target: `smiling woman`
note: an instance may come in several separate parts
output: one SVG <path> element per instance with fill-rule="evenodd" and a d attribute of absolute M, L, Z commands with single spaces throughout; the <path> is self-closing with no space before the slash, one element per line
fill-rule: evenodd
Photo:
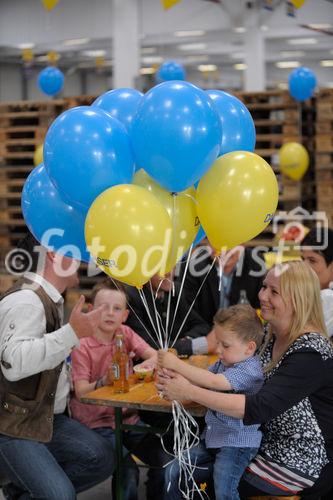
<path fill-rule="evenodd" d="M 332 439 L 333 431 L 333 350 L 326 333 L 321 305 L 319 283 L 316 275 L 306 263 L 298 261 L 292 262 L 272 268 L 267 275 L 259 295 L 263 318 L 268 321 L 269 331 L 261 353 L 265 376 L 264 386 L 254 395 L 231 394 L 219 393 L 194 385 L 176 373 L 168 373 L 172 378 L 160 378 L 159 383 L 165 395 L 170 399 L 191 399 L 215 411 L 242 420 L 245 425 L 261 424 L 263 436 L 258 453 L 248 466 L 239 487 L 241 498 L 264 495 L 294 495 L 302 491 L 302 498 L 316 499 L 327 492 L 331 486 L 333 451 Z"/>

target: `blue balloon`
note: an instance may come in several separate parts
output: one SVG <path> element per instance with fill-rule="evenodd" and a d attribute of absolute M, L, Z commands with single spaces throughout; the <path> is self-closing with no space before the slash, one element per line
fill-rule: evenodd
<path fill-rule="evenodd" d="M 299 101 L 303 101 L 311 97 L 317 84 L 316 74 L 310 69 L 306 67 L 300 67 L 295 69 L 290 73 L 289 78 L 289 90 L 291 95 L 295 100 Z"/>
<path fill-rule="evenodd" d="M 199 244 L 205 237 L 206 239 L 206 234 L 202 226 L 200 225 L 198 232 L 192 244 L 193 246 L 193 248 Z"/>
<path fill-rule="evenodd" d="M 87 210 L 81 211 L 65 203 L 48 176 L 44 165 L 40 163 L 30 174 L 24 184 L 21 201 L 23 215 L 28 228 L 38 241 L 48 248 L 57 251 L 63 255 L 75 258 L 89 263 L 90 256 L 86 248 L 84 233 L 84 229 L 86 214 Z"/>
<path fill-rule="evenodd" d="M 186 80 L 186 73 L 183 65 L 175 61 L 165 61 L 159 68 L 156 74 L 156 79 L 158 83 L 166 81 L 177 80 Z"/>
<path fill-rule="evenodd" d="M 120 121 L 126 128 L 129 131 L 139 104 L 143 96 L 141 92 L 131 88 L 121 88 L 106 92 L 97 98 L 92 104 L 93 107 L 97 107 L 109 113 L 113 117 Z"/>
<path fill-rule="evenodd" d="M 142 168 L 162 186 L 172 192 L 180 192 L 192 185 L 205 173 L 217 157 L 220 149 L 222 130 L 221 122 L 213 103 L 206 93 L 194 85 L 187 82 L 172 81 L 163 83 L 152 88 L 142 99 L 132 126 L 131 135 L 135 158 L 138 168 Z"/>
<path fill-rule="evenodd" d="M 39 73 L 38 78 L 38 85 L 41 91 L 48 95 L 52 96 L 58 93 L 62 90 L 64 83 L 64 75 L 61 70 L 53 66 L 49 66 L 44 69 Z"/>
<path fill-rule="evenodd" d="M 134 163 L 132 150 L 129 138 L 125 128 L 120 122 L 101 109 L 85 106 L 70 109 L 61 114 L 53 123 L 47 133 L 44 145 L 44 163 L 51 180 L 68 203 L 74 206 L 82 205 L 86 207 L 90 206 L 96 197 L 108 188 L 118 184 L 130 183 L 134 173 Z"/>
<path fill-rule="evenodd" d="M 250 113 L 244 104 L 238 98 L 223 91 L 217 90 L 208 90 L 207 93 L 213 101 L 222 122 L 222 140 L 219 156 L 234 151 L 246 151 L 253 152 L 255 148 L 256 134 L 254 122 Z"/>

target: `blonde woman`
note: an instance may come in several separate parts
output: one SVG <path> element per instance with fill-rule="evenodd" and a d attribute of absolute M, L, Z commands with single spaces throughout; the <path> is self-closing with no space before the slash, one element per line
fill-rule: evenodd
<path fill-rule="evenodd" d="M 241 419 L 245 425 L 262 424 L 263 439 L 257 455 L 249 465 L 242 479 L 240 490 L 242 498 L 269 495 L 291 496 L 303 492 L 304 498 L 317 499 L 329 489 L 333 475 L 322 473 L 328 471 L 333 460 L 333 350 L 326 333 L 320 297 L 320 288 L 317 276 L 306 263 L 296 261 L 275 267 L 268 272 L 259 295 L 262 316 L 269 324 L 269 333 L 261 352 L 261 359 L 265 374 L 265 385 L 256 395 L 250 395 L 218 393 L 192 384 L 186 379 L 175 372 L 167 371 L 168 377 L 159 376 L 158 387 L 169 400 L 190 399 L 218 412 Z"/>

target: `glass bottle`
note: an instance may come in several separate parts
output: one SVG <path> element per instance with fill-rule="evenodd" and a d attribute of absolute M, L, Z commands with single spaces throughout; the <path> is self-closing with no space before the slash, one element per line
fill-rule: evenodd
<path fill-rule="evenodd" d="M 129 357 L 124 344 L 123 334 L 116 334 L 116 349 L 112 359 L 113 377 L 114 393 L 124 393 L 129 392 Z"/>
<path fill-rule="evenodd" d="M 240 295 L 239 299 L 238 304 L 250 304 L 250 303 L 247 296 L 246 291 L 247 290 L 244 289 L 240 290 Z"/>

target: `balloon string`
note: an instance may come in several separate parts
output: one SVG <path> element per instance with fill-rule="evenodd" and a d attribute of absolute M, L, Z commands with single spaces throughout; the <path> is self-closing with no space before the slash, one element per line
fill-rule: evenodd
<path fill-rule="evenodd" d="M 169 344 L 170 337 L 169 330 L 170 311 L 171 299 L 171 293 L 173 297 L 175 295 L 175 291 L 174 282 L 172 282 L 172 289 L 168 294 L 167 306 L 166 319 L 166 329 L 165 327 L 166 335 L 164 348 L 167 349 L 167 347 Z"/>
<path fill-rule="evenodd" d="M 154 343 L 156 344 L 158 348 L 162 348 L 162 340 L 150 313 L 150 310 L 143 290 L 138 289 L 138 292 L 150 321 L 154 332 L 159 342 L 158 344 L 154 338 Z M 152 337 L 149 333 L 150 338 L 152 338 Z"/>
<path fill-rule="evenodd" d="M 131 305 L 129 301 L 127 299 L 127 305 L 131 311 L 136 317 L 146 332 L 150 338 L 159 349 L 159 346 L 156 340 L 151 334 L 139 316 Z M 110 278 L 111 280 L 116 287 L 121 293 L 122 291 L 119 287 L 118 283 L 111 277 Z M 155 325 L 153 325 L 154 333 L 156 333 L 155 330 Z M 140 289 L 138 289 L 139 294 L 140 296 Z"/>
<path fill-rule="evenodd" d="M 201 499 L 208 498 L 207 493 L 199 488 L 194 479 L 194 473 L 196 469 L 208 470 L 207 467 L 198 467 L 195 461 L 192 465 L 190 451 L 192 447 L 196 446 L 200 443 L 199 430 L 199 426 L 193 417 L 185 409 L 181 402 L 176 401 L 172 401 L 172 409 L 174 429 L 174 437 L 173 454 L 168 451 L 165 446 L 163 440 L 163 436 L 161 436 L 161 443 L 165 452 L 174 457 L 166 466 L 172 463 L 175 458 L 178 462 L 179 472 L 178 487 L 184 498 L 191 500 L 194 498 L 194 494 L 197 493 Z M 170 490 L 171 485 L 170 480 L 167 486 L 167 491 Z M 172 470 L 173 465 L 170 466 Z"/>
<path fill-rule="evenodd" d="M 164 329 L 163 322 L 161 316 L 158 311 L 156 307 L 156 304 L 157 292 L 154 298 L 154 295 L 151 282 L 150 281 L 150 285 L 151 297 L 153 302 L 155 315 L 157 325 L 160 330 L 161 334 L 162 346 L 163 344 L 163 336 L 164 338 L 165 341 L 166 334 L 165 327 Z"/>
<path fill-rule="evenodd" d="M 154 298 L 154 295 L 152 287 L 151 280 L 149 283 L 152 301 L 155 315 L 157 330 L 158 335 L 160 343 L 160 347 L 162 348 L 163 346 L 163 342 L 162 331 L 160 321 L 159 322 L 160 317 L 157 310 L 156 305 Z M 147 306 L 148 308 L 148 304 L 147 302 Z"/>
<path fill-rule="evenodd" d="M 189 197 L 197 206 L 198 204 L 198 202 L 196 198 L 190 194 L 188 193 L 180 193 L 179 196 L 184 196 Z"/>
<path fill-rule="evenodd" d="M 208 271 L 197 292 L 195 297 L 194 298 L 180 327 L 171 346 L 172 348 L 173 346 L 177 340 L 188 317 L 201 290 L 211 270 L 215 264 L 217 256 L 213 260 L 211 265 Z"/>
<path fill-rule="evenodd" d="M 183 289 L 186 276 L 192 252 L 193 245 L 192 243 L 189 249 L 186 261 L 185 269 L 183 274 L 178 296 L 176 306 L 173 317 L 173 320 L 171 326 L 170 333 L 169 337 L 171 338 L 171 336 L 175 322 L 178 309 Z"/>

